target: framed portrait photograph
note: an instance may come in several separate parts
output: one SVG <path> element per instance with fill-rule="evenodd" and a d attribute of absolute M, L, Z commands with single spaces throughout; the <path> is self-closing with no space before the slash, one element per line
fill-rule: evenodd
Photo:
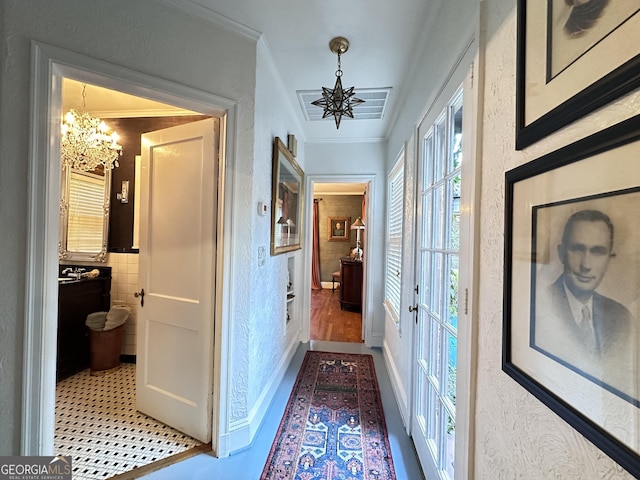
<path fill-rule="evenodd" d="M 273 155 L 273 165 L 271 239 L 271 256 L 299 249 L 301 249 L 303 200 L 304 173 L 287 147 L 277 136 L 274 140 Z"/>
<path fill-rule="evenodd" d="M 350 237 L 350 217 L 328 217 L 328 241 L 349 241 Z"/>
<path fill-rule="evenodd" d="M 634 476 L 640 477 L 640 291 L 640 117 L 635 117 L 507 172 L 506 171 L 503 348 L 503 370 Z"/>
<path fill-rule="evenodd" d="M 640 3 L 636 0 L 584 0 L 578 1 L 556 0 L 518 0 L 517 21 L 516 126 L 516 149 L 522 149 L 583 116 L 640 86 Z"/>

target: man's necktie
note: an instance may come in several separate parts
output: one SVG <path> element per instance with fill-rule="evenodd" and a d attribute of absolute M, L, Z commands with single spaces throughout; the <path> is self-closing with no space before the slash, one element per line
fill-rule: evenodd
<path fill-rule="evenodd" d="M 581 327 L 590 346 L 599 352 L 599 344 L 597 336 L 592 324 L 590 308 L 587 305 L 583 305 L 581 312 L 582 318 Z"/>

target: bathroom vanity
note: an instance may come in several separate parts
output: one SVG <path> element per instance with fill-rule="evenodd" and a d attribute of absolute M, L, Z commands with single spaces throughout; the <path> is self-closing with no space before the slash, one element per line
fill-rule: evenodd
<path fill-rule="evenodd" d="M 110 307 L 111 273 L 111 267 L 105 266 L 81 265 L 60 265 L 59 274 L 57 352 L 57 382 L 89 367 L 89 336 L 85 321 L 88 314 L 99 311 L 108 311 Z M 96 278 L 73 278 L 61 272 L 70 267 L 75 268 L 84 268 L 86 272 L 96 269 L 101 272 Z"/>

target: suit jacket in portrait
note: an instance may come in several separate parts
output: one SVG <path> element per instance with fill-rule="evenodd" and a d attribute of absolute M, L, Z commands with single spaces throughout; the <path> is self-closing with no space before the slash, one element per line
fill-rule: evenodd
<path fill-rule="evenodd" d="M 578 325 L 574 319 L 565 290 L 562 275 L 549 288 L 547 292 L 536 292 L 534 327 L 532 331 L 531 346 L 539 350 L 573 370 L 598 383 L 603 383 L 614 389 L 635 397 L 637 388 L 636 383 L 638 341 L 633 317 L 627 308 L 615 300 L 594 292 L 592 302 L 592 321 L 599 348 L 593 348 L 582 327 Z"/>

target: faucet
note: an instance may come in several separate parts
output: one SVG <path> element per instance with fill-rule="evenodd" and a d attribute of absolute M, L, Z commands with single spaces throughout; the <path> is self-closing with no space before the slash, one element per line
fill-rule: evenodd
<path fill-rule="evenodd" d="M 86 271 L 86 269 L 77 267 L 73 268 L 72 267 L 68 267 L 64 269 L 63 269 L 61 273 L 70 277 L 74 277 L 78 279 L 82 278 L 82 273 Z"/>

